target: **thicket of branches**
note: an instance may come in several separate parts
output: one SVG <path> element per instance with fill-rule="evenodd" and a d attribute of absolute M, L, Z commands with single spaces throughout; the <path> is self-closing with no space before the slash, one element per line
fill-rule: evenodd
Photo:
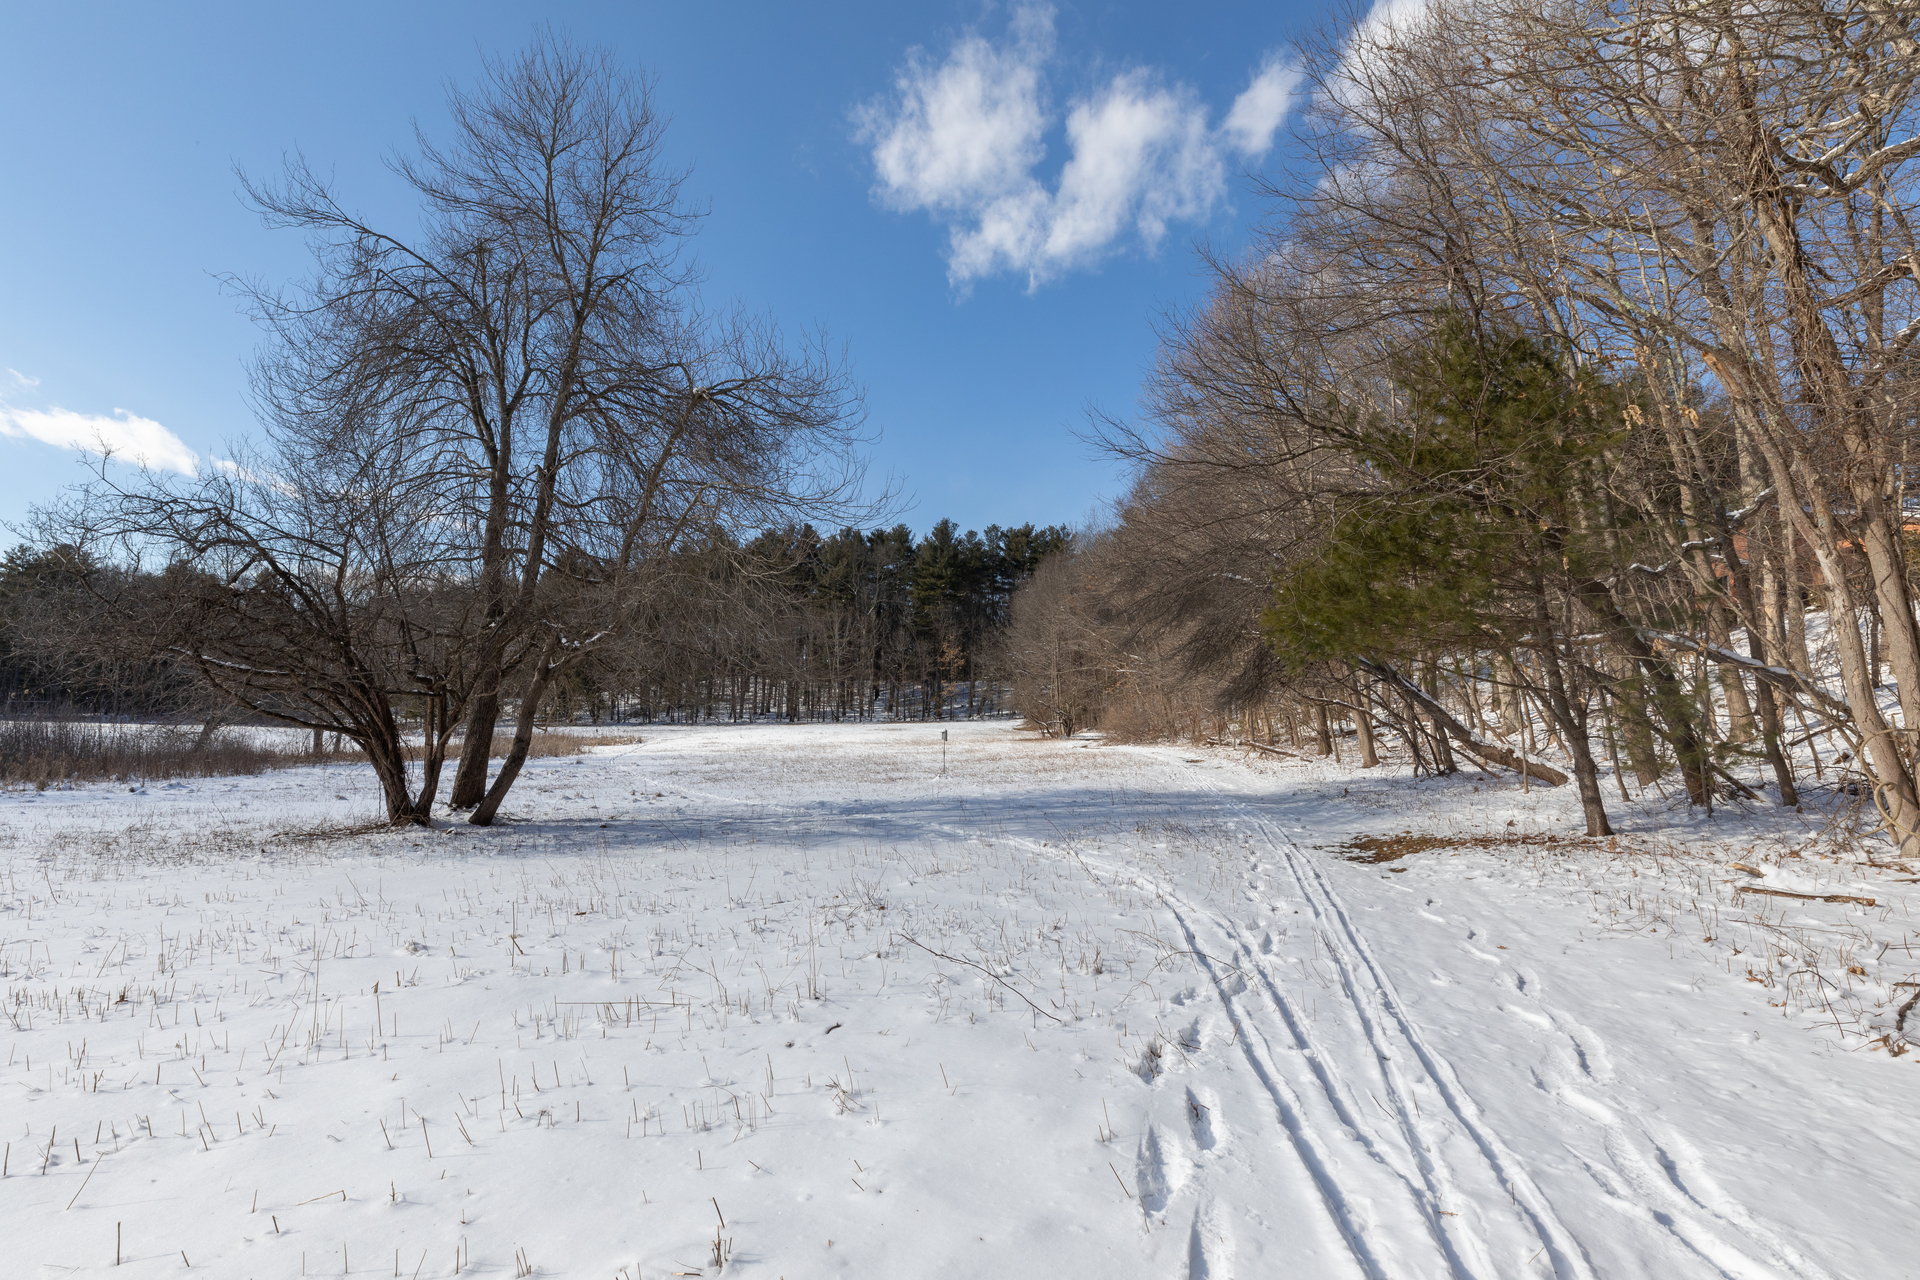
<path fill-rule="evenodd" d="M 1920 853 L 1920 646 L 1909 554 L 1920 243 L 1914 231 L 1919 8 L 1848 0 L 1790 0 L 1767 6 L 1651 0 L 1435 0 L 1416 12 L 1361 20 L 1301 51 L 1310 91 L 1298 138 L 1311 162 L 1268 188 L 1273 217 L 1252 253 L 1215 258 L 1208 301 L 1168 327 L 1142 421 L 1103 423 L 1105 442 L 1138 467 L 1111 531 L 1080 548 L 1106 658 L 1105 715 L 1156 732 L 1203 720 L 1257 729 L 1274 716 L 1315 749 L 1333 747 L 1347 722 L 1362 739 L 1384 721 L 1419 767 L 1450 771 L 1466 760 L 1579 784 L 1590 834 L 1609 831 L 1599 761 L 1649 787 L 1671 773 L 1695 804 L 1732 792 L 1797 803 L 1794 750 L 1818 733 L 1841 748 L 1826 759 L 1871 798 L 1903 854 Z"/>

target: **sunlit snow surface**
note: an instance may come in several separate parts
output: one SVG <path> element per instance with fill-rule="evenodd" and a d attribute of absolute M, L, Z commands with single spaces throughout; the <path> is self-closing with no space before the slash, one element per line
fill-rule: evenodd
<path fill-rule="evenodd" d="M 723 1274 L 772 1277 L 1887 1277 L 1919 1274 L 1920 1056 L 1875 1048 L 1913 987 L 1906 872 L 1793 858 L 1814 820 L 1760 810 L 1711 820 L 1648 800 L 1616 804 L 1618 848 L 1538 838 L 1575 830 L 1575 796 L 1479 777 L 1426 782 L 1338 765 L 1242 760 L 1237 753 L 1041 741 L 996 723 L 929 726 L 651 728 L 643 745 L 531 763 L 502 826 L 315 837 L 370 820 L 378 798 L 365 773 L 341 766 L 155 788 L 0 793 L 0 1134 L 8 1144 L 0 1200 L 5 1274 L 57 1276 L 140 1275 L 315 1275 L 660 1277 Z M 1387 865 L 1350 862 L 1335 848 L 1353 834 L 1529 834 L 1537 842 L 1419 852 Z M 1870 896 L 1875 907 L 1732 895 L 1737 857 L 1797 891 Z"/>

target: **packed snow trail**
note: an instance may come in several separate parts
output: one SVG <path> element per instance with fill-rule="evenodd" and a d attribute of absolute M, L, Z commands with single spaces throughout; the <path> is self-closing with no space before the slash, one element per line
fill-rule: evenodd
<path fill-rule="evenodd" d="M 669 1275 L 1371 1280 L 1658 1277 L 1805 1280 L 1916 1275 L 1910 1194 L 1920 1143 L 1915 1059 L 1836 1051 L 1752 977 L 1706 964 L 1670 932 L 1606 929 L 1605 880 L 1570 892 L 1561 871 L 1498 847 L 1361 866 L 1326 849 L 1354 832 L 1561 823 L 1553 792 L 1420 786 L 1407 779 L 1030 738 L 999 724 L 654 728 L 643 745 L 530 763 L 502 827 L 337 834 L 379 803 L 369 778 L 340 766 L 155 789 L 0 794 L 1 1215 L 20 1273 L 136 1277 L 192 1269 L 223 1277 L 361 1272 L 642 1278 Z"/>
<path fill-rule="evenodd" d="M 1228 1097 L 1213 1087 L 1205 1104 L 1188 1084 L 1181 1097 L 1196 1148 L 1208 1153 L 1203 1177 L 1162 1194 L 1156 1216 L 1191 1219 L 1190 1274 L 1228 1274 L 1238 1235 L 1284 1238 L 1289 1265 L 1301 1266 L 1297 1233 L 1313 1223 L 1312 1237 L 1338 1239 L 1345 1256 L 1314 1250 L 1325 1274 L 1384 1280 L 1425 1276 L 1594 1275 L 1583 1254 L 1514 1156 L 1488 1128 L 1451 1070 L 1418 1036 L 1340 899 L 1304 852 L 1281 832 L 1202 778 L 1196 783 L 1235 809 L 1285 871 L 1295 894 L 1276 898 L 1266 880 L 1260 849 L 1249 848 L 1239 908 L 1255 919 L 1237 920 L 1235 909 L 1201 905 L 1168 884 L 1097 859 L 1085 859 L 1096 873 L 1131 880 L 1166 904 L 1229 1019 L 1232 1043 L 1252 1071 Z M 1302 969 L 1324 958 L 1337 974 L 1340 999 L 1325 1006 L 1298 990 L 1276 954 L 1295 937 L 1307 937 L 1313 958 L 1299 960 Z M 1167 1187 L 1164 1132 L 1179 1125 L 1164 1118 L 1141 1140 L 1141 1184 Z M 1220 1131 L 1235 1133 L 1240 1151 L 1230 1158 L 1215 1149 Z M 1420 1108 L 1421 1093 L 1442 1112 L 1428 1119 Z"/>
<path fill-rule="evenodd" d="M 1375 1276 L 1520 1276 L 1531 1263 L 1544 1262 L 1558 1276 L 1591 1277 L 1584 1256 L 1511 1150 L 1491 1132 L 1450 1066 L 1427 1045 L 1407 1017 L 1354 920 L 1303 849 L 1245 807 L 1236 805 L 1256 832 L 1244 889 L 1245 900 L 1271 917 L 1286 909 L 1285 898 L 1267 905 L 1264 853 L 1284 868 L 1313 952 L 1336 970 L 1339 1000 L 1329 1002 L 1324 1032 L 1316 999 L 1311 1020 L 1302 1014 L 1302 993 L 1275 957 L 1274 925 L 1285 940 L 1302 926 L 1273 919 L 1258 945 L 1229 911 L 1207 908 L 1169 890 L 1163 896 L 1233 1017 L 1239 1043 L 1303 1154 L 1312 1129 L 1319 1132 L 1316 1146 L 1333 1148 L 1343 1175 L 1321 1182 L 1331 1212 L 1341 1215 L 1354 1256 Z M 1419 1105 L 1422 1093 L 1435 1113 L 1430 1120 Z M 1238 970 L 1229 982 L 1226 963 Z"/>
<path fill-rule="evenodd" d="M 1198 778 L 1251 828 L 1240 912 L 1203 906 L 1156 885 L 1231 1014 L 1247 1059 L 1268 1091 L 1304 1164 L 1325 1165 L 1316 1147 L 1365 1152 L 1344 1162 L 1347 1176 L 1321 1182 L 1330 1213 L 1348 1223 L 1345 1207 L 1359 1201 L 1371 1219 L 1346 1233 L 1356 1260 L 1381 1277 L 1444 1275 L 1463 1277 L 1525 1275 L 1537 1263 L 1566 1278 L 1595 1275 L 1586 1250 L 1558 1216 L 1512 1147 L 1492 1128 L 1448 1061 L 1431 1047 L 1409 1016 L 1357 921 L 1310 852 L 1248 802 Z M 1826 1280 L 1831 1274 L 1781 1232 L 1768 1227 L 1712 1185 L 1684 1138 L 1629 1119 L 1630 1111 L 1606 1092 L 1613 1079 L 1601 1046 L 1542 998 L 1541 983 L 1511 972 L 1512 995 L 1526 1006 L 1508 1010 L 1564 1038 L 1577 1071 L 1533 1080 L 1585 1120 L 1604 1126 L 1608 1165 L 1584 1164 L 1617 1210 L 1662 1228 L 1674 1247 L 1658 1262 L 1658 1274 L 1675 1276 L 1792 1277 Z M 1322 958 L 1335 971 L 1340 995 L 1309 1022 L 1300 1013 L 1307 985 L 1299 977 Z M 1308 922 L 1310 957 L 1299 956 L 1297 927 L 1284 924 L 1285 898 L 1271 899 L 1268 866 L 1278 866 Z M 1321 1141 L 1311 1144 L 1300 1120 L 1303 1098 L 1310 1099 Z M 1400 1243 L 1399 1257 L 1377 1260 L 1369 1238 Z M 1295 940 L 1292 971 L 1276 953 L 1289 936 Z M 1357 1097 L 1371 1099 L 1387 1123 L 1379 1123 Z M 1406 1246 L 1424 1239 L 1433 1247 L 1419 1255 Z"/>

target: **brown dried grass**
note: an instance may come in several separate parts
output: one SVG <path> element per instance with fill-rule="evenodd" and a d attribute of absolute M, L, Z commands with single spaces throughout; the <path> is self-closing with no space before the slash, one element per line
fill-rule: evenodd
<path fill-rule="evenodd" d="M 579 755 L 594 747 L 622 745 L 638 745 L 642 740 L 640 735 L 602 732 L 579 733 L 562 730 L 548 730 L 536 729 L 529 744 L 528 758 Z M 496 732 L 490 745 L 490 757 L 496 759 L 505 757 L 511 748 L 512 732 Z"/>
<path fill-rule="evenodd" d="M 232 731 L 217 732 L 203 746 L 197 727 L 109 724 L 53 719 L 0 720 L 0 786 L 31 786 L 39 790 L 80 782 L 142 782 L 176 778 L 260 774 L 267 769 L 354 759 L 359 753 L 287 749 L 261 744 Z"/>
<path fill-rule="evenodd" d="M 527 758 L 563 757 L 581 754 L 594 747 L 614 745 L 637 745 L 643 740 L 639 735 L 603 732 L 580 733 L 563 730 L 536 729 L 530 739 Z M 496 731 L 490 743 L 489 754 L 491 759 L 503 759 L 511 750 L 513 731 Z M 449 761 L 458 759 L 463 748 L 464 739 L 456 737 L 450 741 L 447 752 Z M 347 748 L 338 759 L 365 761 L 367 756 L 356 748 Z M 421 747 L 410 742 L 405 749 L 406 760 L 413 763 L 421 757 Z"/>
<path fill-rule="evenodd" d="M 219 730 L 203 746 L 198 726 L 105 724 L 61 719 L 0 719 L 0 787 L 30 786 L 40 790 L 78 783 L 101 782 L 140 783 L 186 777 L 257 775 L 271 769 L 330 763 L 365 763 L 366 754 L 349 743 L 321 749 L 263 744 L 249 737 L 244 729 Z M 638 734 L 535 730 L 529 747 L 528 758 L 569 757 L 599 746 L 639 744 Z M 489 748 L 491 758 L 504 758 L 511 748 L 512 732 L 496 733 Z M 456 757 L 460 746 L 456 739 L 449 752 Z M 418 748 L 408 750 L 409 759 L 418 759 Z"/>

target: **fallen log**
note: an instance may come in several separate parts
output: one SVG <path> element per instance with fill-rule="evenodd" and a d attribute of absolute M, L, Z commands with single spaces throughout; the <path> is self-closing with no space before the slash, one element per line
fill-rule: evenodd
<path fill-rule="evenodd" d="M 1420 705 L 1464 750 L 1478 758 L 1512 770 L 1530 779 L 1554 786 L 1563 785 L 1569 781 L 1568 775 L 1502 747 L 1479 740 L 1436 700 L 1389 665 L 1369 659 L 1355 659 L 1357 665 L 1395 688 Z"/>
<path fill-rule="evenodd" d="M 1861 905 L 1871 907 L 1877 905 L 1876 899 L 1864 896 L 1840 894 L 1823 895 L 1802 893 L 1769 888 L 1746 884 L 1737 884 L 1734 889 L 1735 895 L 1743 893 L 1796 899 Z"/>
<path fill-rule="evenodd" d="M 1303 759 L 1305 758 L 1295 753 L 1255 741 L 1248 740 L 1244 745 L 1256 750 L 1272 755 L 1296 759 Z"/>

